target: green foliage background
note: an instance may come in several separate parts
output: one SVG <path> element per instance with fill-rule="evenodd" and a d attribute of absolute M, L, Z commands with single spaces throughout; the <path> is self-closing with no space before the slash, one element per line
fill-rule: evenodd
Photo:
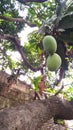
<path fill-rule="evenodd" d="M 49 21 L 55 13 L 57 3 L 53 0 L 52 2 L 49 1 L 41 3 L 37 3 L 33 2 L 33 3 L 30 2 L 24 6 L 14 0 L 1 0 L 0 3 L 0 15 L 9 17 L 10 18 L 21 18 L 19 11 L 26 11 L 27 9 L 27 13 L 26 20 L 31 23 L 36 25 L 35 26 L 39 29 L 41 27 L 42 23 L 45 23 L 45 33 L 46 31 L 46 34 L 49 29 L 51 24 Z M 16 61 L 11 58 L 11 54 L 7 53 L 10 52 L 14 53 L 16 51 L 18 51 L 14 43 L 10 41 L 5 40 L 1 40 L 3 41 L 0 41 L 0 65 L 3 70 L 9 69 L 12 71 L 15 69 L 21 68 L 21 71 L 27 75 L 29 75 L 29 79 L 30 79 L 32 84 L 34 84 L 36 90 L 37 88 L 38 90 L 38 80 L 40 79 L 41 75 L 40 76 L 35 78 L 34 75 L 31 79 L 30 77 L 31 73 L 33 76 L 35 73 L 28 69 L 27 65 L 26 67 L 22 60 L 18 61 Z M 67 82 L 67 77 L 69 74 L 69 80 L 73 81 L 72 80 L 73 75 L 69 72 L 72 72 L 73 64 L 73 60 L 72 62 L 73 56 L 73 2 L 71 1 L 70 1 L 67 0 L 66 9 L 63 13 L 63 16 L 59 23 L 58 29 L 64 29 L 63 33 L 62 31 L 59 38 L 63 40 L 65 42 L 67 42 L 72 43 L 67 46 L 67 48 L 71 53 L 69 58 L 68 56 L 69 69 L 66 74 L 66 80 Z M 43 35 L 36 30 L 34 31 L 28 35 L 28 42 L 27 44 L 24 40 L 23 50 L 25 54 L 27 59 L 33 67 L 38 67 L 42 64 L 41 63 L 45 61 L 45 58 L 42 58 L 41 56 L 43 52 L 42 42 L 43 36 Z M 10 34 L 14 36 L 17 36 L 26 26 L 26 24 L 21 22 L 13 22 L 7 21 L 0 19 L 0 34 Z M 54 76 L 55 74 L 48 71 L 46 67 L 44 67 L 44 72 L 47 76 L 46 87 L 47 85 L 46 91 L 50 94 L 54 94 L 60 87 L 60 83 L 57 88 L 56 90 L 54 87 L 53 87 L 56 80 L 55 76 Z M 68 88 L 63 90 L 62 92 L 64 96 L 65 97 L 69 99 L 70 98 L 72 98 L 73 94 L 72 95 L 73 89 L 73 83 L 70 84 L 64 87 L 70 86 Z M 59 73 L 57 71 L 57 78 Z M 69 2 L 70 2 L 72 3 L 70 4 Z"/>

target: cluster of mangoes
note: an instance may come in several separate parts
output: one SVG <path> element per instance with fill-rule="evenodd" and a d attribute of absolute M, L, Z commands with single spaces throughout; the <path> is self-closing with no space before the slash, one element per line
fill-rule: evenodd
<path fill-rule="evenodd" d="M 52 36 L 50 35 L 48 35 L 44 37 L 43 40 L 43 46 L 44 50 L 48 55 L 46 63 L 47 66 L 50 71 L 54 71 L 58 70 L 61 65 L 62 61 L 60 56 L 56 53 L 57 47 L 57 43 L 56 39 Z"/>

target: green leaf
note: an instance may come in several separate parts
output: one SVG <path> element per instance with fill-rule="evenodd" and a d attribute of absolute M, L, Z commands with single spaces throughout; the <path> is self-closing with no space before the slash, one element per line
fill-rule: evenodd
<path fill-rule="evenodd" d="M 34 85 L 34 89 L 37 90 L 38 90 L 38 84 L 41 79 L 41 76 L 39 76 L 35 78 L 32 80 L 32 82 Z"/>
<path fill-rule="evenodd" d="M 7 56 L 8 60 L 8 65 L 10 69 L 14 69 L 16 66 L 16 61 L 13 61 L 10 56 Z"/>
<path fill-rule="evenodd" d="M 66 29 L 73 28 L 73 12 L 70 14 L 65 15 L 59 23 L 58 28 Z"/>

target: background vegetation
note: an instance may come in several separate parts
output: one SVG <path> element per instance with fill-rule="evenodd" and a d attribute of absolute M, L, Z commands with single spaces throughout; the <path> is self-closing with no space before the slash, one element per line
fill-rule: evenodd
<path fill-rule="evenodd" d="M 73 69 L 72 71 L 73 65 L 73 4 L 72 0 L 62 1 L 61 2 L 57 0 L 47 0 L 49 1 L 44 0 L 44 2 L 39 2 L 41 1 L 35 2 L 34 0 L 29 2 L 30 1 L 24 1 L 20 0 L 14 1 L 16 0 L 1 0 L 0 3 L 0 69 L 5 71 L 9 69 L 10 69 L 12 74 L 17 72 L 15 71 L 19 69 L 19 74 L 18 76 L 22 75 L 26 75 L 31 82 L 32 86 L 36 89 L 38 89 L 38 83 L 43 75 L 46 75 L 46 90 L 44 91 L 48 92 L 48 96 L 49 95 L 55 94 L 61 87 L 61 93 L 65 98 L 70 99 L 73 97 L 73 80 L 72 82 L 73 76 Z M 43 50 L 42 41 L 45 35 L 52 35 L 56 38 L 58 46 L 57 53 L 61 56 L 62 60 L 62 65 L 60 69 L 55 72 L 50 72 L 45 65 L 45 63 L 47 55 L 43 54 Z M 28 42 L 24 41 L 24 45 L 21 45 L 21 42 L 18 34 L 21 33 L 22 30 L 27 29 L 26 26 L 31 26 L 29 27 L 33 28 L 37 27 L 37 29 L 28 35 Z M 21 56 L 21 59 L 15 60 L 12 57 L 12 53 L 13 53 L 17 54 L 14 52 L 19 52 Z M 26 12 L 27 9 L 27 16 L 25 13 L 25 16 L 21 17 L 22 16 L 18 13 L 21 11 Z M 35 76 L 36 71 L 37 73 L 38 71 L 39 75 Z M 62 73 L 61 71 L 62 68 Z M 62 88 L 63 85 L 63 90 Z"/>

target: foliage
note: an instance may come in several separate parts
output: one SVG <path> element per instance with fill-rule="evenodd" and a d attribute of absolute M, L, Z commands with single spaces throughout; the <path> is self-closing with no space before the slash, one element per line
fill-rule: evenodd
<path fill-rule="evenodd" d="M 19 13 L 18 9 L 16 9 L 14 4 L 13 1 L 9 0 L 1 0 L 0 3 L 0 15 L 5 16 L 12 18 L 13 17 L 17 17 L 15 18 L 21 17 L 19 14 Z M 15 35 L 22 30 L 22 29 L 24 25 L 23 23 L 21 24 L 18 22 L 14 22 L 16 23 L 3 20 L 0 20 L 0 33 L 5 33 L 9 34 L 7 33 L 14 35 Z"/>
<path fill-rule="evenodd" d="M 31 22 L 36 24 L 36 26 L 40 27 L 40 25 L 41 25 L 43 21 L 47 21 L 50 17 L 51 19 L 52 14 L 53 15 L 55 7 L 56 7 L 55 2 L 56 1 L 51 2 L 50 1 L 43 3 L 38 3 L 40 4 L 36 3 L 32 4 L 31 2 L 29 5 L 28 12 L 28 16 L 27 17 L 30 22 L 31 20 Z M 33 20 L 33 18 L 34 18 L 34 19 Z"/>
<path fill-rule="evenodd" d="M 1 35 L 5 34 L 9 34 L 13 36 L 18 38 L 18 40 L 20 40 L 17 36 L 19 35 L 18 34 L 26 25 L 26 23 L 30 23 L 31 26 L 31 23 L 33 28 L 34 24 L 37 28 L 37 29 L 28 35 L 28 40 L 27 44 L 24 40 L 24 46 L 20 45 L 20 48 L 22 48 L 22 50 L 28 62 L 34 67 L 44 66 L 43 67 L 43 74 L 46 74 L 48 80 L 46 80 L 46 87 L 47 85 L 46 91 L 50 93 L 55 94 L 56 91 L 57 93 L 58 88 L 56 90 L 55 85 L 54 85 L 57 79 L 57 78 L 54 77 L 56 76 L 59 77 L 59 71 L 57 71 L 53 74 L 49 71 L 45 65 L 47 54 L 46 55 L 43 49 L 42 42 L 44 35 L 50 34 L 54 36 L 56 38 L 58 46 L 57 53 L 61 56 L 62 60 L 62 66 L 64 70 L 69 72 L 67 69 L 68 67 L 72 68 L 73 50 L 73 2 L 68 0 L 66 2 L 66 8 L 63 12 L 60 20 L 58 17 L 56 13 L 56 8 L 58 5 L 58 4 L 55 0 L 51 1 L 50 0 L 42 3 L 33 2 L 29 2 L 22 7 L 22 5 L 21 5 L 15 1 L 7 0 L 1 0 L 0 3 L 0 16 L 4 16 L 10 18 L 22 18 L 19 13 L 19 11 L 26 11 L 27 9 L 27 15 L 25 18 L 26 22 L 13 21 L 9 21 L 4 19 L 0 19 L 0 33 Z M 13 60 L 11 56 L 11 53 L 18 51 L 18 49 L 15 43 L 15 41 L 10 41 L 10 39 L 7 40 L 1 40 L 0 43 L 0 58 L 1 62 L 0 63 L 1 69 L 5 69 L 4 70 L 9 68 L 12 72 L 13 69 L 17 69 L 21 68 L 21 69 L 23 73 L 25 72 L 30 75 L 28 76 L 30 77 L 31 73 L 34 74 L 33 72 L 29 70 L 28 66 L 25 65 L 23 60 L 22 59 L 17 61 Z M 40 71 L 40 76 L 32 80 L 32 78 L 31 77 L 30 79 L 33 85 L 34 84 L 36 90 L 38 87 L 38 83 L 42 74 Z M 72 92 L 73 90 L 71 86 L 67 91 L 67 94 Z M 65 89 L 64 95 L 67 97 L 65 94 L 66 90 Z M 60 84 L 57 84 L 57 85 L 59 88 Z M 70 97 L 73 95 L 69 95 Z"/>

